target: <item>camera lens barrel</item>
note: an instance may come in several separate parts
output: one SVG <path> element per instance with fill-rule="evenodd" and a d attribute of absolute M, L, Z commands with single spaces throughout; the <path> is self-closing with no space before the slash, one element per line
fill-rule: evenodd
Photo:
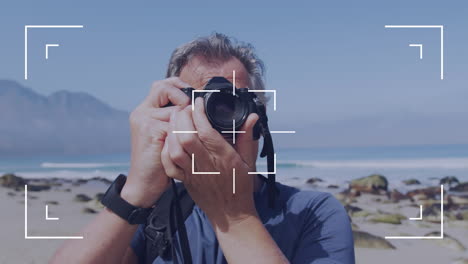
<path fill-rule="evenodd" d="M 184 93 L 192 99 L 193 95 L 195 98 L 200 97 L 204 98 L 205 113 L 213 128 L 220 132 L 227 131 L 240 130 L 250 113 L 256 112 L 256 103 L 254 102 L 255 94 L 248 92 L 248 88 L 233 89 L 233 84 L 223 77 L 213 77 L 204 88 L 205 92 L 201 91 L 193 92 L 194 89 L 190 87 L 181 89 Z"/>

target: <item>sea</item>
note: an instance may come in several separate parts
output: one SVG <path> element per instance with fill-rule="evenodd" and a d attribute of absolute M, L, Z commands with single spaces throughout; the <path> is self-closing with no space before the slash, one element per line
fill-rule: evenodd
<path fill-rule="evenodd" d="M 330 185 L 344 186 L 353 179 L 376 173 L 384 175 L 389 181 L 390 187 L 403 191 L 414 187 L 405 185 L 402 181 L 406 179 L 418 179 L 425 186 L 438 186 L 440 178 L 447 176 L 455 176 L 461 181 L 468 181 L 468 144 L 453 144 L 449 145 L 386 146 L 380 147 L 333 147 L 311 148 L 285 148 L 276 150 L 276 177 L 278 181 L 292 186 L 307 187 L 306 181 L 311 178 L 319 178 L 323 181 L 317 183 L 313 187 L 326 188 Z M 102 177 L 112 180 L 119 174 L 128 172 L 130 155 L 126 153 L 95 155 L 71 155 L 63 156 L 45 155 L 25 157 L 0 157 L 0 174 L 11 172 L 26 178 L 49 178 L 53 177 L 68 179 Z M 257 171 L 266 171 L 266 159 L 258 158 Z"/>

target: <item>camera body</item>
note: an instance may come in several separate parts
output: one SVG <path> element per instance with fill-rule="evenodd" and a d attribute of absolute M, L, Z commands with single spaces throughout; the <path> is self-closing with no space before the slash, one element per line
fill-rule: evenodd
<path fill-rule="evenodd" d="M 202 90 L 196 90 L 190 87 L 181 89 L 185 94 L 191 98 L 192 104 L 198 96 L 204 99 L 205 112 L 207 117 L 214 129 L 221 133 L 232 136 L 228 131 L 239 131 L 249 115 L 256 112 L 262 119 L 265 110 L 265 106 L 253 92 L 249 92 L 248 88 L 242 88 L 236 89 L 231 82 L 223 77 L 213 77 Z M 261 132 L 258 121 L 254 128 L 254 139 L 259 139 Z"/>

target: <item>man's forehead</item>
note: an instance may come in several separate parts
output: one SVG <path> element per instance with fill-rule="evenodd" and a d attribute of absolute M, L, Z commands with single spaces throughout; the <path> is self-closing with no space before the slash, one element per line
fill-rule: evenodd
<path fill-rule="evenodd" d="M 233 71 L 235 71 L 236 87 L 240 88 L 249 87 L 250 85 L 250 80 L 247 71 L 242 63 L 237 58 L 233 57 L 225 61 L 217 60 L 208 60 L 200 56 L 193 56 L 181 70 L 180 77 L 184 82 L 186 82 L 196 89 L 200 89 L 204 87 L 207 82 L 212 78 L 216 76 L 222 76 L 232 82 L 234 78 Z"/>

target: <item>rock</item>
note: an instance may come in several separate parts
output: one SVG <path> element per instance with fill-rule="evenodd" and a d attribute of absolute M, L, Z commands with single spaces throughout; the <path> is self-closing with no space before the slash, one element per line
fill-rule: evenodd
<path fill-rule="evenodd" d="M 452 176 L 445 176 L 447 177 L 443 177 L 440 181 L 439 184 L 442 185 L 442 184 L 447 185 L 452 188 L 453 184 L 458 184 L 460 183 L 458 179 L 456 178 L 458 177 Z"/>
<path fill-rule="evenodd" d="M 96 200 L 100 202 L 102 199 L 104 195 L 104 193 L 97 193 L 94 198 Z"/>
<path fill-rule="evenodd" d="M 387 179 L 383 176 L 378 174 L 374 174 L 369 176 L 353 180 L 350 184 L 350 189 L 353 189 L 362 192 L 377 194 L 381 192 L 381 191 L 385 191 L 386 192 L 388 187 L 388 183 Z"/>
<path fill-rule="evenodd" d="M 425 197 L 426 200 L 427 199 L 431 198 L 433 199 L 438 195 L 440 195 L 440 187 L 427 187 L 429 188 L 418 189 L 410 191 L 406 194 L 409 197 L 415 200 L 420 200 L 416 198 Z"/>
<path fill-rule="evenodd" d="M 406 195 L 402 193 L 395 189 L 393 189 L 389 194 L 389 199 L 393 202 L 399 202 L 401 200 L 408 199 L 410 198 Z"/>
<path fill-rule="evenodd" d="M 76 195 L 74 200 L 77 202 L 87 202 L 93 199 L 90 198 L 90 197 L 84 194 L 78 194 Z"/>
<path fill-rule="evenodd" d="M 353 230 L 353 234 L 355 247 L 360 248 L 365 248 L 386 249 L 395 249 L 395 245 L 394 247 L 390 242 L 381 237 L 376 236 L 366 232 L 361 231 Z"/>
<path fill-rule="evenodd" d="M 349 205 L 351 204 L 346 204 L 344 207 L 350 217 L 353 217 L 354 214 L 358 212 L 363 211 L 361 208 L 355 206 Z"/>
<path fill-rule="evenodd" d="M 107 185 L 113 184 L 111 183 L 113 182 L 105 178 L 101 177 L 94 177 L 89 180 L 98 181 L 99 181 Z"/>
<path fill-rule="evenodd" d="M 84 213 L 90 214 L 94 214 L 98 212 L 97 211 L 91 208 L 85 207 L 87 208 L 83 208 L 82 211 Z"/>
<path fill-rule="evenodd" d="M 99 201 L 101 200 L 93 199 L 92 200 L 86 203 L 86 205 L 87 207 L 92 209 L 96 211 L 99 211 L 103 209 L 104 207 L 104 205 Z"/>
<path fill-rule="evenodd" d="M 380 215 L 376 215 L 368 220 L 374 223 L 382 223 L 398 225 L 401 224 L 401 220 L 403 219 L 407 219 L 404 216 L 396 214 L 378 214 Z"/>
<path fill-rule="evenodd" d="M 38 192 L 48 190 L 50 190 L 51 186 L 49 185 L 36 185 L 28 184 L 28 191 L 34 192 Z"/>
<path fill-rule="evenodd" d="M 406 185 L 417 185 L 421 184 L 419 180 L 415 179 L 407 179 L 409 180 L 405 180 L 402 182 Z"/>
<path fill-rule="evenodd" d="M 448 204 L 452 204 L 457 206 L 461 206 L 468 205 L 468 196 L 450 195 L 447 196 Z"/>
<path fill-rule="evenodd" d="M 440 245 L 457 251 L 464 252 L 466 249 L 464 245 L 459 241 L 456 239 L 445 233 L 444 234 L 443 239 L 435 239 L 431 241 L 434 241 Z M 435 232 L 431 232 L 425 235 L 426 236 L 436 236 L 440 237 L 441 233 L 437 231 Z"/>
<path fill-rule="evenodd" d="M 337 189 L 340 187 L 337 185 L 335 185 L 331 184 L 333 185 L 328 185 L 327 188 L 330 189 Z"/>
<path fill-rule="evenodd" d="M 86 179 L 79 179 L 75 181 L 72 183 L 72 186 L 79 186 L 83 184 L 85 184 L 89 181 Z"/>
<path fill-rule="evenodd" d="M 16 193 L 12 192 L 8 192 L 7 195 L 12 197 L 16 196 Z"/>
<path fill-rule="evenodd" d="M 315 177 L 311 178 L 310 178 L 305 182 L 308 184 L 314 184 L 319 182 L 323 182 L 323 180 L 319 178 Z"/>
<path fill-rule="evenodd" d="M 353 198 L 361 196 L 361 192 L 360 191 L 355 189 L 351 189 L 350 191 L 349 189 L 349 196 Z"/>
<path fill-rule="evenodd" d="M 468 220 L 468 211 L 466 210 L 462 211 L 461 211 L 454 214 L 454 218 L 456 218 L 453 220 L 459 220 L 463 221 Z"/>
<path fill-rule="evenodd" d="M 451 186 L 450 191 L 463 192 L 468 192 L 468 182 L 463 182 L 461 183 L 460 183 L 454 187 L 452 187 Z"/>
<path fill-rule="evenodd" d="M 355 196 L 356 197 L 360 195 L 360 192 L 355 190 L 351 190 L 347 189 L 334 195 L 336 199 L 340 201 L 343 204 L 350 204 L 356 202 Z"/>
<path fill-rule="evenodd" d="M 65 190 L 64 188 L 64 192 L 71 192 L 71 189 L 70 188 L 66 188 Z"/>
<path fill-rule="evenodd" d="M 7 188 L 11 188 L 16 189 L 14 188 L 24 189 L 25 184 L 27 184 L 27 183 L 23 178 L 11 173 L 7 173 L 9 174 L 5 174 L 1 177 L 0 178 L 0 185 Z"/>
<path fill-rule="evenodd" d="M 435 203 L 431 205 L 424 208 L 423 206 L 423 210 L 422 215 L 423 216 L 423 220 L 426 221 L 434 223 L 439 223 L 441 222 L 441 218 L 440 201 L 439 204 Z"/>
<path fill-rule="evenodd" d="M 60 203 L 57 201 L 45 201 L 44 203 L 48 205 L 57 205 Z"/>

